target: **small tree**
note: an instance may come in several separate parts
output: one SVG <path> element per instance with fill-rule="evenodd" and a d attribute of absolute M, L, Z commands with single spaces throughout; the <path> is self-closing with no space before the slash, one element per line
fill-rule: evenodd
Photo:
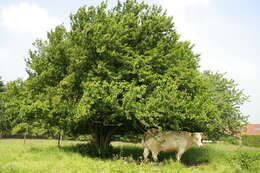
<path fill-rule="evenodd" d="M 0 98 L 2 102 L 2 113 L 0 114 L 1 118 L 0 122 L 2 133 L 7 134 L 11 133 L 12 127 L 14 127 L 15 126 L 17 121 L 16 121 L 19 114 L 20 102 L 20 89 L 22 82 L 23 81 L 19 79 L 17 80 L 12 82 L 8 82 L 5 87 L 5 91 L 0 94 Z"/>
<path fill-rule="evenodd" d="M 1 77 L 0 75 L 0 138 L 1 138 L 5 130 L 6 131 L 7 131 L 6 116 L 5 118 L 4 107 L 4 100 L 3 96 L 4 86 L 3 80 L 2 82 Z"/>
<path fill-rule="evenodd" d="M 66 100 L 61 98 L 61 97 L 57 92 L 53 91 L 54 92 L 49 92 L 50 96 L 49 103 L 48 101 L 49 109 L 48 116 L 43 119 L 45 119 L 45 123 L 49 125 L 52 129 L 52 133 L 53 132 L 55 136 L 58 136 L 58 147 L 60 147 L 61 143 L 64 134 L 68 133 L 69 130 L 68 125 L 70 121 L 70 107 L 71 107 Z M 57 94 L 52 94 L 55 93 Z"/>
<path fill-rule="evenodd" d="M 234 80 L 231 80 L 224 77 L 224 74 L 214 73 L 209 71 L 205 71 L 202 75 L 207 83 L 208 88 L 207 97 L 211 100 L 209 100 L 211 104 L 205 110 L 210 112 L 209 121 L 206 127 L 206 131 L 211 137 L 218 138 L 223 134 L 228 135 L 233 135 L 241 133 L 243 129 L 245 124 L 247 124 L 247 116 L 243 115 L 241 111 L 240 112 L 240 108 L 244 103 L 244 102 L 248 100 L 248 96 L 243 93 L 243 90 L 239 90 Z"/>
<path fill-rule="evenodd" d="M 24 144 L 27 136 L 32 136 L 43 135 L 46 131 L 42 122 L 41 115 L 46 114 L 46 108 L 45 104 L 40 101 L 40 95 L 38 95 L 37 100 L 32 98 L 32 93 L 28 89 L 26 85 L 27 81 L 25 82 L 20 79 L 7 83 L 5 90 L 2 95 L 4 103 L 4 108 L 5 126 L 9 129 L 12 134 L 22 134 L 24 138 Z"/>

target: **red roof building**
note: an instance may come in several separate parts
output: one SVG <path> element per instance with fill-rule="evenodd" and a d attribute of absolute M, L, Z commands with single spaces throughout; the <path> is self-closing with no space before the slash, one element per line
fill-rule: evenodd
<path fill-rule="evenodd" d="M 245 128 L 242 133 L 242 135 L 260 135 L 260 124 L 247 124 Z"/>

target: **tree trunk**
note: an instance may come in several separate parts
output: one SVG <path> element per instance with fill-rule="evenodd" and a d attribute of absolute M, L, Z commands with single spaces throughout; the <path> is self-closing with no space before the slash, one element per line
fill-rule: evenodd
<path fill-rule="evenodd" d="M 110 153 L 112 148 L 110 144 L 111 144 L 111 135 L 109 134 L 94 134 L 93 139 L 93 141 L 97 149 L 98 153 L 98 155 L 102 157 L 104 156 L 108 156 Z"/>
<path fill-rule="evenodd" d="M 59 132 L 58 143 L 58 147 L 60 148 L 63 135 L 63 131 L 62 130 Z"/>
<path fill-rule="evenodd" d="M 92 140 L 93 138 L 92 143 L 94 144 L 100 158 L 101 157 L 106 157 L 111 155 L 112 148 L 111 143 L 112 137 L 116 132 L 118 129 L 118 127 L 116 126 L 104 126 L 100 124 L 92 124 Z"/>
<path fill-rule="evenodd" d="M 94 141 L 96 146 L 101 149 L 107 149 L 109 146 L 111 141 L 111 137 L 107 135 L 97 134 L 99 135 L 95 135 Z"/>
<path fill-rule="evenodd" d="M 24 134 L 24 137 L 23 144 L 27 143 L 26 142 L 26 134 Z"/>

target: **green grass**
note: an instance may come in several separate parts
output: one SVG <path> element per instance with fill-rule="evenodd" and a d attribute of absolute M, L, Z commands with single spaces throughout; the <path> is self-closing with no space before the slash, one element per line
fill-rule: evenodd
<path fill-rule="evenodd" d="M 245 173 L 249 172 L 260 173 L 260 150 L 259 148 L 243 147 L 227 144 L 209 144 L 202 148 L 192 148 L 183 155 L 181 163 L 176 163 L 174 153 L 161 153 L 159 156 L 159 163 L 142 163 L 142 147 L 140 144 L 118 143 L 113 143 L 113 156 L 105 159 L 101 159 L 93 154 L 89 153 L 89 148 L 83 144 L 76 144 L 80 142 L 67 141 L 63 142 L 61 149 L 57 148 L 57 142 L 53 140 L 28 140 L 26 144 L 23 144 L 23 140 L 15 139 L 0 139 L 0 173 L 149 173 L 203 173 Z"/>

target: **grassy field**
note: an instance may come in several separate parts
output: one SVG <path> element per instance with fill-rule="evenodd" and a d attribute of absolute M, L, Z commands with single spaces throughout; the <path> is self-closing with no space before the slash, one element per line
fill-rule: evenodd
<path fill-rule="evenodd" d="M 209 144 L 202 148 L 192 148 L 183 155 L 181 163 L 176 163 L 174 153 L 162 153 L 159 157 L 160 161 L 157 163 L 142 163 L 142 148 L 140 144 L 134 144 L 115 142 L 113 144 L 113 156 L 106 159 L 102 159 L 92 154 L 90 149 L 84 144 L 71 141 L 64 141 L 60 150 L 57 146 L 57 142 L 53 140 L 28 140 L 26 144 L 23 144 L 23 140 L 15 139 L 0 139 L 0 173 L 151 173 L 224 173 L 244 173 L 249 172 L 260 173 L 260 148 L 243 147 L 227 144 Z"/>

